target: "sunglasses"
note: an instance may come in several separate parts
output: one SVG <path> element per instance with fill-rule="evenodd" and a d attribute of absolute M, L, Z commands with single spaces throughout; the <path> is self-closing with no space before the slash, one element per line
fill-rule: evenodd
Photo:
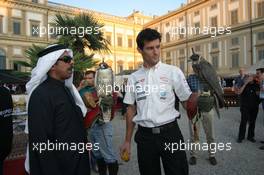
<path fill-rule="evenodd" d="M 66 63 L 69 63 L 74 59 L 70 56 L 63 56 L 63 57 L 58 59 L 58 61 L 62 61 Z"/>

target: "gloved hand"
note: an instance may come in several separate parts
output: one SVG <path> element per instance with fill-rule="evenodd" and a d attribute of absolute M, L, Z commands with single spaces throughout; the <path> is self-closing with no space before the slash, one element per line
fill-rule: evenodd
<path fill-rule="evenodd" d="M 106 108 L 111 108 L 114 104 L 114 100 L 112 96 L 104 96 L 106 97 L 102 97 L 100 103 L 100 105 Z"/>

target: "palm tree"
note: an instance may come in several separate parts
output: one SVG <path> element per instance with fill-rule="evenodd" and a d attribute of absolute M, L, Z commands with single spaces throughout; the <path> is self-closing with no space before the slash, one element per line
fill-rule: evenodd
<path fill-rule="evenodd" d="M 106 52 L 110 52 L 108 46 L 108 42 L 103 36 L 101 30 L 104 25 L 100 23 L 90 14 L 81 14 L 75 17 L 63 16 L 61 14 L 57 14 L 55 20 L 55 26 L 60 29 L 56 34 L 58 39 L 57 43 L 66 45 L 73 50 L 74 60 L 75 60 L 74 67 L 75 72 L 74 73 L 74 84 L 76 85 L 80 80 L 83 71 L 96 65 L 98 63 L 93 60 L 94 52 L 100 52 L 98 53 Z M 46 47 L 34 45 L 26 51 L 26 56 L 30 61 L 16 61 L 16 63 L 22 66 L 33 68 L 35 67 L 38 59 L 37 53 Z M 70 31 L 73 29 L 85 29 L 92 30 L 93 33 L 88 32 L 86 33 L 63 32 L 63 30 Z"/>
<path fill-rule="evenodd" d="M 90 52 L 95 52 L 93 51 L 100 52 L 104 51 L 108 52 L 109 50 L 108 46 L 108 42 L 103 36 L 103 32 L 102 34 L 101 30 L 104 25 L 100 23 L 94 18 L 92 14 L 81 14 L 75 17 L 63 16 L 60 14 L 56 14 L 55 25 L 60 29 L 57 34 L 59 37 L 59 43 L 69 45 L 69 47 L 81 53 L 85 53 L 85 50 L 88 50 Z M 76 30 L 75 32 L 73 31 Z M 69 32 L 64 32 L 67 31 Z"/>
<path fill-rule="evenodd" d="M 44 46 L 38 46 L 34 44 L 33 43 L 32 47 L 31 47 L 25 51 L 25 55 L 28 61 L 14 61 L 14 63 L 25 67 L 33 69 L 36 65 L 38 60 L 38 58 L 37 54 L 45 48 Z"/>
<path fill-rule="evenodd" d="M 74 82 L 75 85 L 78 85 L 81 80 L 82 72 L 86 69 L 94 66 L 98 63 L 92 60 L 94 53 L 92 52 L 100 52 L 98 53 L 106 52 L 110 52 L 108 46 L 108 42 L 103 36 L 101 30 L 104 25 L 100 23 L 94 18 L 92 14 L 81 14 L 74 17 L 64 16 L 57 13 L 55 21 L 55 26 L 60 29 L 57 33 L 59 40 L 58 42 L 61 44 L 68 45 L 74 52 L 75 63 Z"/>

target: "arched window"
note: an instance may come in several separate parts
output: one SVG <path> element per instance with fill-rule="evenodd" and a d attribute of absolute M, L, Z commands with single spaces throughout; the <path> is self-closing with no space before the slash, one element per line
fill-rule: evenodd
<path fill-rule="evenodd" d="M 1 48 L 0 50 L 0 69 L 6 69 L 6 57 L 5 53 Z"/>

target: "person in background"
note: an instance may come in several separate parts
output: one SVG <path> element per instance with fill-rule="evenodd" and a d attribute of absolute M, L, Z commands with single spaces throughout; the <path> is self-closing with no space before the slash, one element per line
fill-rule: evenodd
<path fill-rule="evenodd" d="M 246 75 L 245 73 L 245 69 L 242 67 L 240 67 L 239 71 L 239 75 L 235 80 L 234 86 L 235 90 L 234 88 L 236 94 L 238 94 L 238 90 L 242 87 L 244 83 L 244 79 Z"/>
<path fill-rule="evenodd" d="M 226 82 L 224 78 L 223 77 L 219 77 L 221 78 L 221 87 L 224 89 L 226 86 Z"/>
<path fill-rule="evenodd" d="M 3 87 L 4 87 L 9 91 L 10 91 L 9 84 L 8 86 L 5 82 L 3 85 Z"/>
<path fill-rule="evenodd" d="M 259 96 L 259 85 L 254 77 L 254 75 L 245 75 L 243 79 L 243 83 L 242 83 L 238 86 L 237 93 L 239 94 L 240 98 L 240 102 L 241 120 L 239 128 L 239 132 L 237 142 L 240 143 L 244 140 L 246 131 L 247 123 L 249 123 L 247 139 L 252 142 L 256 142 L 255 137 L 254 139 L 255 133 L 254 135 L 255 129 L 255 124 L 259 108 L 259 101 L 260 103 Z"/>
<path fill-rule="evenodd" d="M 98 102 L 99 99 L 98 99 L 94 86 L 94 77 L 95 71 L 89 70 L 90 71 L 86 71 L 82 77 L 80 77 L 79 85 L 77 88 L 85 104 L 88 109 L 92 107 L 91 106 L 94 108 Z M 86 130 L 87 136 L 88 141 L 90 142 L 90 132 L 89 132 L 91 127 L 94 123 L 97 118 L 97 115 L 99 115 L 99 109 L 98 112 L 93 112 L 93 116 L 91 116 L 91 113 L 89 115 L 89 121 L 88 118 L 88 113 L 92 110 L 89 110 L 84 119 L 84 126 Z M 92 151 L 90 151 L 90 160 L 91 168 L 94 172 L 98 173 L 98 167 L 95 156 L 94 155 Z"/>
<path fill-rule="evenodd" d="M 12 91 L 15 95 L 17 90 L 17 85 L 16 84 L 12 84 Z"/>
<path fill-rule="evenodd" d="M 101 115 L 100 111 L 98 107 L 98 98 L 95 86 L 95 72 L 90 70 L 85 73 L 84 79 L 81 83 L 78 89 L 80 89 L 79 92 L 88 110 L 87 121 L 91 117 L 93 117 L 92 122 L 88 125 L 86 127 L 89 132 L 89 137 L 90 141 L 94 144 L 99 144 L 99 150 L 92 150 L 92 153 L 95 157 L 98 168 L 99 175 L 106 175 L 108 170 L 109 175 L 117 175 L 118 171 L 118 164 L 117 157 L 114 151 L 113 144 L 113 127 L 111 122 L 104 123 L 101 119 Z M 101 99 L 101 103 L 108 104 L 113 107 L 114 99 L 110 96 L 111 99 L 104 97 Z M 88 115 L 92 113 L 94 115 Z"/>
<path fill-rule="evenodd" d="M 4 86 L 0 86 L 0 175 L 3 175 L 3 163 L 6 157 L 7 157 L 11 150 L 12 145 L 13 131 L 12 115 L 13 109 L 13 103 L 11 95 L 8 89 L 7 90 Z"/>
<path fill-rule="evenodd" d="M 207 141 L 207 145 L 208 144 L 210 149 L 208 149 L 209 161 L 211 165 L 216 165 L 217 161 L 215 157 L 215 154 L 213 145 L 215 142 L 214 129 L 213 125 L 214 117 L 214 112 L 213 107 L 211 102 L 207 100 L 207 102 L 202 105 L 207 109 L 199 109 L 199 114 L 200 112 L 201 117 L 196 123 L 192 123 L 191 119 L 189 121 L 190 135 L 190 139 L 191 143 L 195 143 L 193 144 L 199 143 L 200 138 L 200 125 L 202 124 L 203 129 L 205 133 Z M 200 80 L 196 73 L 194 71 L 194 74 L 189 75 L 187 81 L 193 93 L 197 93 L 200 95 L 208 94 L 208 98 L 209 100 L 212 96 L 207 84 Z M 190 165 L 195 165 L 197 160 L 197 151 L 195 148 L 191 147 L 190 155 L 191 155 L 189 162 Z"/>
<path fill-rule="evenodd" d="M 10 90 L 11 95 L 15 94 L 15 91 L 13 89 L 13 84 L 9 84 L 8 86 L 9 92 Z"/>
<path fill-rule="evenodd" d="M 259 94 L 261 102 L 262 109 L 262 113 L 264 113 L 264 68 L 261 68 L 257 69 L 257 75 L 259 80 L 260 88 L 260 94 Z M 259 149 L 264 150 L 264 145 L 259 148 Z M 264 144 L 264 142 L 263 140 L 260 142 Z"/>
<path fill-rule="evenodd" d="M 264 68 L 259 68 L 257 69 L 256 70 L 257 78 L 259 82 L 260 88 L 260 96 L 262 108 L 264 111 Z"/>

